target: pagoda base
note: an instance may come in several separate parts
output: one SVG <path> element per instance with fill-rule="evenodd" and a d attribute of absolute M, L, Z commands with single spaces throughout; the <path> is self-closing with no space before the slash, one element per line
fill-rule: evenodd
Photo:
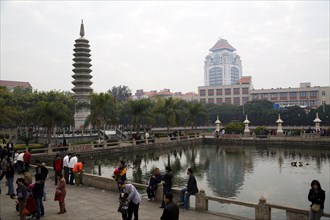
<path fill-rule="evenodd" d="M 80 113 L 75 113 L 74 116 L 74 121 L 75 129 L 78 130 L 83 128 L 84 126 L 85 121 L 90 114 L 90 112 L 78 112 Z"/>

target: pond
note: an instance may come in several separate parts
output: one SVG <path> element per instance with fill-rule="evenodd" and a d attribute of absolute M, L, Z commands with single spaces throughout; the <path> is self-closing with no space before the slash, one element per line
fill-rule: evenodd
<path fill-rule="evenodd" d="M 330 149 L 326 150 L 317 148 L 313 149 L 290 147 L 254 147 L 232 146 L 199 145 L 197 146 L 187 146 L 178 148 L 169 148 L 165 150 L 156 150 L 145 152 L 132 152 L 119 156 L 113 155 L 87 159 L 85 172 L 97 174 L 100 172 L 102 176 L 111 177 L 114 170 L 120 159 L 126 161 L 128 165 L 127 178 L 133 182 L 146 183 L 155 167 L 159 167 L 164 172 L 166 166 L 170 165 L 172 167 L 174 176 L 174 185 L 181 187 L 185 186 L 187 181 L 186 171 L 189 167 L 193 168 L 198 184 L 199 189 L 204 189 L 207 195 L 219 196 L 254 203 L 258 203 L 259 197 L 264 196 L 267 200 L 267 202 L 286 206 L 307 209 L 310 204 L 307 197 L 311 181 L 315 179 L 319 180 L 322 187 L 326 192 L 325 212 L 330 212 L 330 206 L 329 202 L 330 192 Z M 254 209 L 214 202 L 210 202 L 209 207 L 210 211 L 217 211 L 254 218 Z M 272 209 L 272 219 L 285 219 L 285 212 L 280 210 Z M 292 166 L 291 162 L 301 162 L 303 166 Z"/>

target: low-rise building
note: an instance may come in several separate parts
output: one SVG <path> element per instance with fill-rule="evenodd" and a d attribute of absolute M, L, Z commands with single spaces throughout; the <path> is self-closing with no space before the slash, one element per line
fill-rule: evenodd
<path fill-rule="evenodd" d="M 317 107 L 323 104 L 330 104 L 330 95 L 329 97 L 330 90 L 330 86 L 314 86 L 312 87 L 310 82 L 306 83 L 300 83 L 300 87 L 291 88 L 291 87 L 287 88 L 255 89 L 250 91 L 251 100 L 267 100 L 278 104 L 281 106 L 292 106 L 297 105 L 303 107 Z"/>
<path fill-rule="evenodd" d="M 201 103 L 210 103 L 221 104 L 223 103 L 237 105 L 243 105 L 245 102 L 253 100 L 267 100 L 275 103 L 282 107 L 287 106 L 292 106 L 297 105 L 303 107 L 317 107 L 323 104 L 330 104 L 330 86 L 316 86 L 312 87 L 310 82 L 306 83 L 300 83 L 300 87 L 292 88 L 291 87 L 287 88 L 253 89 L 251 77 L 242 77 L 239 82 L 235 85 L 213 86 L 202 86 L 198 87 L 198 98 Z"/>
<path fill-rule="evenodd" d="M 15 88 L 16 88 L 31 89 L 32 91 L 32 87 L 30 83 L 29 82 L 17 81 L 0 80 L 0 86 L 5 87 L 11 92 L 13 92 Z"/>
<path fill-rule="evenodd" d="M 240 79 L 235 85 L 210 86 L 199 86 L 198 89 L 198 94 L 199 102 L 204 103 L 210 103 L 221 104 L 223 103 L 237 105 L 242 105 L 246 102 L 250 101 L 251 100 L 250 96 L 250 92 L 252 88 L 251 76 L 245 76 Z"/>

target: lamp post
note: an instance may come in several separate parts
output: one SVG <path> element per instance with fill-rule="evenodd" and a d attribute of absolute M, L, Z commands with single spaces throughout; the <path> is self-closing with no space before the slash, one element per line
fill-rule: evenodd
<path fill-rule="evenodd" d="M 246 118 L 243 123 L 245 124 L 244 135 L 245 136 L 250 136 L 249 124 L 250 122 L 248 119 L 248 118 L 246 113 Z"/>
<path fill-rule="evenodd" d="M 323 122 L 319 119 L 318 112 L 316 113 L 316 117 L 313 121 L 315 124 L 315 128 L 316 132 L 319 132 L 320 130 L 320 123 Z"/>
<path fill-rule="evenodd" d="M 282 128 L 283 120 L 281 120 L 280 115 L 279 113 L 278 115 L 278 120 L 276 122 L 278 126 L 277 131 L 277 135 L 282 136 L 283 136 L 283 129 Z"/>

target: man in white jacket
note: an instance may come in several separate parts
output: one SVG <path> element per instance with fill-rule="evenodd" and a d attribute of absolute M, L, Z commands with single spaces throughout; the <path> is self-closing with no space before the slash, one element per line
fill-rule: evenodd
<path fill-rule="evenodd" d="M 70 185 L 74 185 L 74 180 L 73 169 L 74 165 L 78 162 L 78 159 L 76 155 L 72 156 L 69 160 L 68 167 L 69 167 L 70 177 L 70 182 L 69 180 Z"/>
<path fill-rule="evenodd" d="M 66 184 L 69 184 L 69 162 L 71 155 L 71 153 L 67 153 L 65 157 L 63 159 L 63 163 L 64 177 L 66 181 Z"/>

